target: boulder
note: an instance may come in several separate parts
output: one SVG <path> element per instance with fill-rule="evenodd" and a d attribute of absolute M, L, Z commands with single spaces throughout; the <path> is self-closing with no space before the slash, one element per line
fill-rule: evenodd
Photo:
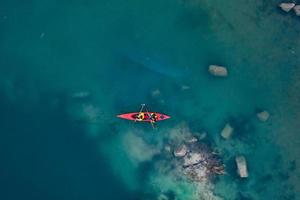
<path fill-rule="evenodd" d="M 229 139 L 231 136 L 234 130 L 229 123 L 227 123 L 221 132 L 221 136 L 225 139 Z"/>
<path fill-rule="evenodd" d="M 295 4 L 293 3 L 281 3 L 279 6 L 283 11 L 288 12 L 295 7 Z"/>
<path fill-rule="evenodd" d="M 248 177 L 248 173 L 246 160 L 244 156 L 237 156 L 235 160 L 236 160 L 237 168 L 238 171 L 237 171 L 240 177 L 242 178 L 246 178 Z"/>
<path fill-rule="evenodd" d="M 210 65 L 208 70 L 211 75 L 221 77 L 226 77 L 228 74 L 226 67 L 214 65 Z"/>
<path fill-rule="evenodd" d="M 260 121 L 264 122 L 268 120 L 270 115 L 267 111 L 264 111 L 257 113 L 257 117 Z"/>
<path fill-rule="evenodd" d="M 183 145 L 181 146 L 174 151 L 175 158 L 176 157 L 184 157 L 187 153 L 187 149 L 186 145 Z"/>
<path fill-rule="evenodd" d="M 297 5 L 293 8 L 295 13 L 297 16 L 300 16 L 300 5 Z"/>

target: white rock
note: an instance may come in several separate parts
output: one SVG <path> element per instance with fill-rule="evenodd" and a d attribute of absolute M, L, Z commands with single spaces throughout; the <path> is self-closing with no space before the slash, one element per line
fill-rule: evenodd
<path fill-rule="evenodd" d="M 300 16 L 300 5 L 297 5 L 293 8 L 295 13 L 297 16 Z"/>
<path fill-rule="evenodd" d="M 187 147 L 184 145 L 181 146 L 174 151 L 175 158 L 176 157 L 184 157 L 187 153 Z"/>
<path fill-rule="evenodd" d="M 184 166 L 189 166 L 194 165 L 198 163 L 203 160 L 204 160 L 204 158 L 201 153 L 189 153 L 188 155 L 184 157 Z"/>
<path fill-rule="evenodd" d="M 264 122 L 268 120 L 270 115 L 267 111 L 264 111 L 257 113 L 257 117 L 260 121 Z"/>
<path fill-rule="evenodd" d="M 248 177 L 248 173 L 246 160 L 244 156 L 239 156 L 235 158 L 237 166 L 238 174 L 241 176 L 239 177 L 246 178 Z"/>
<path fill-rule="evenodd" d="M 210 74 L 211 74 L 215 76 L 224 77 L 226 77 L 228 74 L 226 67 L 214 65 L 210 65 L 208 70 Z"/>
<path fill-rule="evenodd" d="M 279 6 L 283 11 L 288 12 L 295 7 L 295 4 L 293 3 L 281 3 Z"/>
<path fill-rule="evenodd" d="M 225 139 L 229 139 L 231 136 L 234 130 L 229 123 L 227 123 L 221 132 L 221 136 Z"/>

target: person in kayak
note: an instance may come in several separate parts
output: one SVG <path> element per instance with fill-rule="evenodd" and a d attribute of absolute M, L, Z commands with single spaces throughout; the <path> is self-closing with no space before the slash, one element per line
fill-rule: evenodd
<path fill-rule="evenodd" d="M 151 113 L 150 116 L 151 123 L 155 123 L 156 122 L 158 117 L 157 116 L 155 113 Z"/>
<path fill-rule="evenodd" d="M 139 121 L 143 121 L 145 117 L 145 116 L 144 112 L 140 112 L 136 117 L 136 120 Z"/>

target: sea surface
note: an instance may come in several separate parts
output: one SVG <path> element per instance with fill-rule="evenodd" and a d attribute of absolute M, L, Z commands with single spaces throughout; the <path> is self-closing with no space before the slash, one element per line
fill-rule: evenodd
<path fill-rule="evenodd" d="M 248 200 L 268 199 L 277 200 L 295 200 L 300 199 L 300 20 L 293 12 L 285 13 L 278 8 L 279 0 L 230 0 L 154 0 L 150 1 L 132 0 L 26 0 L 1 0 L 0 8 L 0 200 L 7 200 L 167 200 L 197 200 L 201 199 Z M 225 165 L 226 174 L 215 178 L 209 183 L 191 182 L 168 173 L 168 163 L 175 159 L 170 151 L 168 156 L 166 150 L 170 142 L 189 134 L 199 138 L 204 130 L 207 134 L 203 141 L 218 152 Z M 136 123 L 116 118 L 117 114 L 138 111 L 143 102 L 149 110 L 171 115 L 171 119 L 157 123 L 157 129 L 153 129 L 149 124 Z M 248 165 L 249 177 L 243 180 L 238 176 L 234 158 L 239 155 L 245 156 Z M 226 66 L 228 70 L 228 76 L 223 78 L 211 76 L 207 67 L 212 64 Z M 227 122 L 234 128 L 233 136 L 225 141 L 219 134 Z M 267 122 L 261 122 L 256 114 L 264 109 L 271 114 Z"/>

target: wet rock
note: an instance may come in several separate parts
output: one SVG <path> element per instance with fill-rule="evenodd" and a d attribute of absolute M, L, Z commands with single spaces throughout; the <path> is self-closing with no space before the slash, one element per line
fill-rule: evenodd
<path fill-rule="evenodd" d="M 229 123 L 227 123 L 221 132 L 221 136 L 225 139 L 229 139 L 231 136 L 234 130 Z"/>
<path fill-rule="evenodd" d="M 226 77 L 228 74 L 226 67 L 215 65 L 210 65 L 208 70 L 211 75 L 221 77 Z"/>
<path fill-rule="evenodd" d="M 187 150 L 188 150 L 186 146 L 187 145 L 183 145 L 181 146 L 174 151 L 175 158 L 176 157 L 183 157 L 187 154 Z"/>
<path fill-rule="evenodd" d="M 185 144 L 188 150 L 185 156 L 181 159 L 176 159 L 175 169 L 180 173 L 177 174 L 182 174 L 190 180 L 197 182 L 202 182 L 208 180 L 216 175 L 220 175 L 225 174 L 225 169 L 219 156 L 214 154 L 212 150 L 209 146 L 196 142 L 195 143 Z"/>
<path fill-rule="evenodd" d="M 295 4 L 293 3 L 281 3 L 279 6 L 283 11 L 288 12 L 295 7 Z"/>
<path fill-rule="evenodd" d="M 248 177 L 248 173 L 246 160 L 244 156 L 237 156 L 235 160 L 236 160 L 237 167 L 239 176 L 242 178 L 246 178 Z"/>
<path fill-rule="evenodd" d="M 297 5 L 293 8 L 295 13 L 297 16 L 300 16 L 300 5 Z"/>
<path fill-rule="evenodd" d="M 270 116 L 270 115 L 267 111 L 263 111 L 258 113 L 257 112 L 257 117 L 260 121 L 264 122 L 268 120 Z"/>

